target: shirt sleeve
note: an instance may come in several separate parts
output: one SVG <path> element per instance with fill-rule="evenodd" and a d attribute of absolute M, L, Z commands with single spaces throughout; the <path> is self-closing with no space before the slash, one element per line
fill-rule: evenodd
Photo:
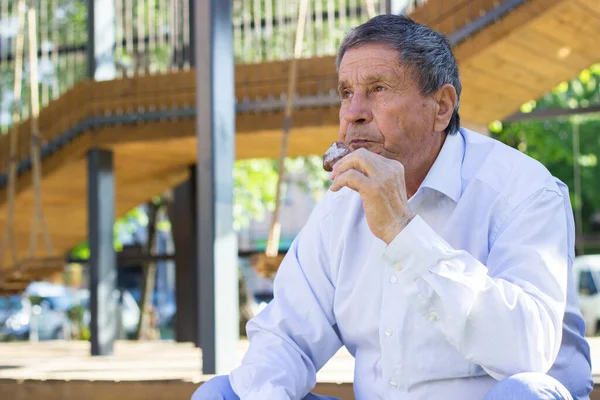
<path fill-rule="evenodd" d="M 275 400 L 302 399 L 314 388 L 316 381 L 316 373 L 335 353 L 341 346 L 333 311 L 334 285 L 330 277 L 329 261 L 328 257 L 329 235 L 325 233 L 317 211 L 312 214 L 307 223 L 292 244 L 277 273 L 274 284 L 274 297 L 268 305 L 247 324 L 247 332 L 250 345 L 241 365 L 230 374 L 230 381 L 235 392 L 243 400 L 258 400 L 271 399 Z"/>
<path fill-rule="evenodd" d="M 485 265 L 467 252 L 453 248 L 418 216 L 389 244 L 383 255 L 384 260 L 401 268 L 401 285 L 416 285 L 418 295 L 414 300 L 416 309 L 431 322 L 432 327 L 438 328 L 466 359 L 481 366 L 493 377 L 499 380 L 520 372 L 547 372 L 557 356 L 562 336 L 562 322 L 565 308 L 568 264 L 567 218 L 562 195 L 547 188 L 535 193 L 512 211 L 500 228 L 493 242 Z"/>

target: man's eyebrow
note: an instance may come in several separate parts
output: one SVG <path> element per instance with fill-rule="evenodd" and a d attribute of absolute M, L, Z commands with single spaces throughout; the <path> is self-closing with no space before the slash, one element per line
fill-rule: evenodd
<path fill-rule="evenodd" d="M 389 76 L 388 76 L 384 74 L 375 74 L 373 75 L 369 75 L 363 79 L 361 83 L 364 84 L 371 84 L 377 82 L 383 82 L 388 81 L 390 80 Z M 338 91 L 340 91 L 352 85 L 346 80 L 340 80 L 338 84 Z"/>
<path fill-rule="evenodd" d="M 339 80 L 337 88 L 338 88 L 338 92 L 340 92 L 350 86 L 347 80 Z"/>

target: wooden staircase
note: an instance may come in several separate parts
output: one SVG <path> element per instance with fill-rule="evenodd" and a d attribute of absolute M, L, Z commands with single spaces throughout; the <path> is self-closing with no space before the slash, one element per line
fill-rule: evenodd
<path fill-rule="evenodd" d="M 42 110 L 39 122 L 43 140 L 42 163 L 43 172 L 42 189 L 43 208 L 56 252 L 63 255 L 84 239 L 87 231 L 86 188 L 86 152 L 94 146 L 114 151 L 116 188 L 116 212 L 118 216 L 185 180 L 190 166 L 196 158 L 195 115 L 195 76 L 192 70 L 132 77 L 105 82 L 82 81 Z M 595 38 L 600 29 L 600 5 L 594 0 L 526 0 L 507 13 L 456 43 L 455 48 L 463 85 L 460 115 L 467 126 L 483 126 L 517 112 L 523 103 L 538 98 L 562 81 L 576 77 L 581 70 L 600 60 L 600 49 Z M 283 113 L 281 94 L 286 92 L 289 63 L 284 61 L 237 65 L 235 70 L 237 106 L 236 129 L 236 155 L 238 159 L 278 156 Z M 321 154 L 337 136 L 338 111 L 336 94 L 337 80 L 333 56 L 302 59 L 298 67 L 298 108 L 295 112 L 289 151 L 290 156 Z M 33 196 L 29 158 L 31 134 L 29 122 L 19 124 L 18 178 L 15 217 L 15 231 L 19 260 L 27 256 L 33 211 Z M 453 4 L 442 0 L 431 0 L 411 16 L 453 37 L 461 32 L 451 32 L 452 21 L 471 15 L 473 9 L 494 15 L 503 3 L 492 0 L 467 0 Z M 6 224 L 6 167 L 8 160 L 8 135 L 0 138 L 0 232 Z M 7 253 L 1 267 L 6 271 L 14 266 Z M 0 291 L 21 287 L 13 282 L 12 286 L 0 283 Z"/>

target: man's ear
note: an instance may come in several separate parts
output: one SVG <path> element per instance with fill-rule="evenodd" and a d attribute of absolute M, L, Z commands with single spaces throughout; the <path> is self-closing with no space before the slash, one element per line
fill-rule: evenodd
<path fill-rule="evenodd" d="M 435 116 L 434 125 L 434 132 L 440 132 L 445 130 L 449 124 L 458 100 L 456 90 L 452 84 L 445 84 L 434 94 L 434 98 L 438 106 L 437 112 Z"/>

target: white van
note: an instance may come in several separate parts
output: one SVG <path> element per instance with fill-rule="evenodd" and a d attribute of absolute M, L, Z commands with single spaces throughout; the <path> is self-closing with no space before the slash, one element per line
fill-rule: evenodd
<path fill-rule="evenodd" d="M 573 263 L 573 274 L 575 285 L 577 289 L 581 311 L 586 324 L 586 336 L 595 336 L 600 329 L 600 253 L 593 255 L 586 255 L 576 257 Z"/>

